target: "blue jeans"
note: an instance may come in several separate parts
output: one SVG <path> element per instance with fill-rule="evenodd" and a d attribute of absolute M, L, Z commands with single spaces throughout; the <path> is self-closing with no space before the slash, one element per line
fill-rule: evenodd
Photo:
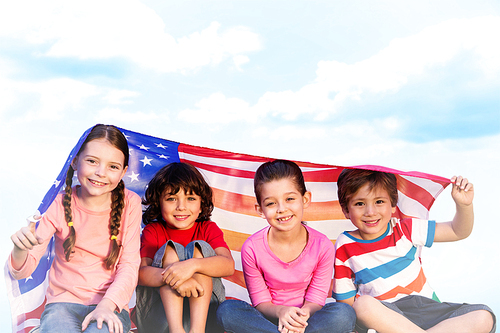
<path fill-rule="evenodd" d="M 60 302 L 62 303 L 51 303 L 46 305 L 40 319 L 40 332 L 43 333 L 47 332 L 56 333 L 60 332 L 65 333 L 82 332 L 82 323 L 87 315 L 95 309 L 97 305 L 86 306 L 81 304 Z M 130 331 L 131 323 L 129 314 L 126 310 L 122 310 L 121 313 L 114 312 L 118 316 L 122 323 L 124 332 Z M 87 333 L 102 333 L 109 332 L 107 324 L 103 323 L 102 330 L 97 329 L 97 321 L 92 321 L 84 332 Z"/>
<path fill-rule="evenodd" d="M 217 318 L 221 326 L 229 333 L 250 333 L 261 332 L 278 333 L 277 320 L 274 322 L 265 317 L 262 313 L 246 302 L 238 300 L 227 300 L 219 306 L 217 313 Z M 355 313 L 352 307 L 346 304 L 333 302 L 334 303 L 328 303 L 320 310 L 315 313 L 309 318 L 307 327 L 305 333 L 323 333 L 327 332 L 336 333 L 345 333 L 354 331 L 356 318 Z"/>

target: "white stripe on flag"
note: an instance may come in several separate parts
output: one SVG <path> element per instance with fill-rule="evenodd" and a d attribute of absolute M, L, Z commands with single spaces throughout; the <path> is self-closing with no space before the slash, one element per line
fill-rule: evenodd
<path fill-rule="evenodd" d="M 207 182 L 211 187 L 230 192 L 253 197 L 254 196 L 253 179 L 237 177 L 225 175 L 210 171 L 204 169 L 198 168 L 205 178 Z"/>
<path fill-rule="evenodd" d="M 435 199 L 442 192 L 444 188 L 441 184 L 428 179 L 415 177 L 411 176 L 401 176 L 401 177 L 406 179 L 411 182 L 419 186 L 425 191 L 429 192 Z"/>
<path fill-rule="evenodd" d="M 418 201 L 408 197 L 404 194 L 398 190 L 398 203 L 397 205 L 403 214 L 410 216 L 418 217 L 423 219 L 427 219 L 429 214 L 428 210 Z"/>
<path fill-rule="evenodd" d="M 215 207 L 212 215 L 212 219 L 221 229 L 225 229 L 247 234 L 250 235 L 269 225 L 265 219 L 255 216 L 250 216 L 242 214 L 226 211 L 222 209 Z"/>
<path fill-rule="evenodd" d="M 179 158 L 187 161 L 191 161 L 210 165 L 214 166 L 223 167 L 248 171 L 254 172 L 263 162 L 258 162 L 239 160 L 208 157 L 195 155 L 183 152 L 179 152 Z M 208 149 L 205 151 L 211 151 L 217 154 L 214 150 Z"/>
<path fill-rule="evenodd" d="M 225 287 L 226 295 L 226 297 L 231 297 L 235 298 L 251 303 L 250 300 L 247 289 L 240 286 L 239 285 L 227 280 L 223 279 L 222 280 Z"/>

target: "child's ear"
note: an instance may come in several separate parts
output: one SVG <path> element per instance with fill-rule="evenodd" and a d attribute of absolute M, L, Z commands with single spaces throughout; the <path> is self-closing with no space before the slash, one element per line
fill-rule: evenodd
<path fill-rule="evenodd" d="M 346 218 L 346 219 L 350 219 L 349 214 L 349 213 L 346 209 L 342 208 L 342 211 L 344 215 Z"/>
<path fill-rule="evenodd" d="M 395 205 L 394 208 L 393 206 L 391 210 L 392 212 L 393 215 L 396 211 L 396 207 L 397 208 Z"/>
<path fill-rule="evenodd" d="M 303 196 L 304 209 L 308 207 L 310 205 L 312 197 L 312 193 L 310 191 L 306 191 L 304 195 Z"/>
<path fill-rule="evenodd" d="M 128 166 L 125 166 L 122 171 L 122 173 L 120 179 L 122 179 L 125 175 L 128 169 Z"/>
<path fill-rule="evenodd" d="M 71 167 L 72 167 L 74 171 L 77 171 L 78 157 L 77 155 L 72 161 L 71 163 Z"/>
<path fill-rule="evenodd" d="M 261 208 L 259 204 L 257 203 L 255 203 L 255 209 L 258 215 L 261 217 L 265 219 L 265 217 Z"/>

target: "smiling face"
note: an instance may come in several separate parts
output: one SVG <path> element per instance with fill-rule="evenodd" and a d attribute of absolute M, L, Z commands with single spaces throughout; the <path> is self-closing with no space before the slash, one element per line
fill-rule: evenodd
<path fill-rule="evenodd" d="M 123 177 L 127 169 L 124 165 L 125 161 L 124 154 L 118 149 L 112 145 L 105 139 L 96 139 L 86 143 L 85 147 L 75 159 L 72 164 L 73 168 L 77 171 L 77 177 L 81 185 L 81 195 L 84 199 L 92 197 L 96 198 L 110 196 L 113 191 Z"/>
<path fill-rule="evenodd" d="M 256 209 L 260 216 L 266 219 L 270 225 L 278 231 L 290 231 L 301 225 L 303 214 L 303 209 L 310 205 L 311 193 L 307 192 L 303 195 L 300 193 L 295 184 L 290 178 L 284 178 L 282 179 L 264 183 L 261 188 L 260 194 L 261 202 L 256 205 Z"/>
<path fill-rule="evenodd" d="M 349 233 L 364 240 L 372 240 L 377 238 L 384 234 L 387 229 L 387 225 L 396 209 L 396 207 L 392 207 L 390 197 L 386 190 L 380 187 L 375 187 L 369 190 L 369 184 L 365 184 L 356 192 L 348 202 L 347 209 L 344 213 L 359 230 Z"/>
<path fill-rule="evenodd" d="M 165 192 L 160 203 L 161 215 L 169 227 L 173 229 L 186 230 L 192 227 L 197 219 L 202 210 L 201 207 L 201 197 L 194 193 L 188 194 L 187 195 L 182 187 L 177 193 L 171 194 L 166 191 Z"/>

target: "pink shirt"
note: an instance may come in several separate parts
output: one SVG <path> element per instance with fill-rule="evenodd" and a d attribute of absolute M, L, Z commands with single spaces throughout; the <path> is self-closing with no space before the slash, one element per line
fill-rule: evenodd
<path fill-rule="evenodd" d="M 36 247 L 30 251 L 27 260 L 19 270 L 13 270 L 11 258 L 8 262 L 11 275 L 17 279 L 28 278 L 37 266 L 52 236 L 55 235 L 55 256 L 49 274 L 49 284 L 46 295 L 47 303 L 62 302 L 68 302 L 86 305 L 98 304 L 104 297 L 115 303 L 120 310 L 126 309 L 137 284 L 140 261 L 139 249 L 140 245 L 140 231 L 142 210 L 140 197 L 132 191 L 125 190 L 125 206 L 123 210 L 118 241 L 122 244 L 119 257 L 114 267 L 110 271 L 105 268 L 103 261 L 109 254 L 111 247 L 109 228 L 110 209 L 98 212 L 87 210 L 81 206 L 76 195 L 72 195 L 72 211 L 76 236 L 75 253 L 69 262 L 65 259 L 63 244 L 69 233 L 69 228 L 66 223 L 62 203 L 63 194 L 59 194 L 44 215 L 36 231 L 37 235 L 45 240 L 42 245 Z"/>
<path fill-rule="evenodd" d="M 246 284 L 253 307 L 264 302 L 271 302 L 277 305 L 281 305 L 301 307 L 306 300 L 323 306 L 325 304 L 332 279 L 334 256 L 334 250 L 333 243 L 323 234 L 309 227 L 305 226 L 308 233 L 308 243 L 298 258 L 288 263 L 282 261 L 270 250 L 267 238 L 269 227 L 262 229 L 248 238 L 242 247 L 241 253 L 243 270 Z"/>

